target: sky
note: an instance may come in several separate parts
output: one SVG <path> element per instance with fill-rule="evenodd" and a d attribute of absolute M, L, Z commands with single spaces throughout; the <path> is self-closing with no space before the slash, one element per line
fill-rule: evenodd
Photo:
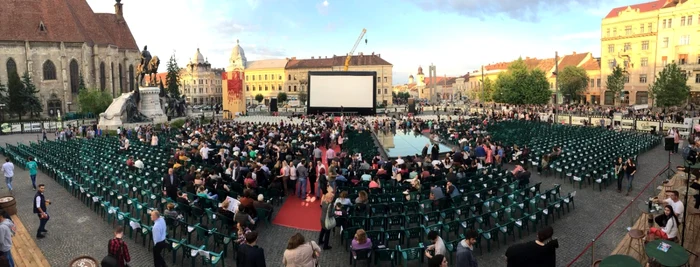
<path fill-rule="evenodd" d="M 512 60 L 522 57 L 553 58 L 555 51 L 564 54 L 592 52 L 595 57 L 600 57 L 601 20 L 615 7 L 630 5 L 646 1 L 623 0 L 378 0 L 135 0 L 122 0 L 124 15 L 139 47 L 147 45 L 152 54 L 166 60 L 174 53 L 180 66 L 184 67 L 193 56 L 198 48 L 214 67 L 223 68 L 227 66 L 231 51 L 238 39 L 249 61 L 254 60 L 291 57 L 304 58 L 323 56 L 344 55 L 349 52 L 363 29 L 368 31 L 354 53 L 377 53 L 393 65 L 393 84 L 406 84 L 409 74 L 415 74 L 419 66 L 435 65 L 439 76 L 458 76 L 479 69 L 481 65 Z M 114 13 L 114 0 L 87 0 L 94 11 Z M 161 63 L 160 72 L 166 68 Z"/>

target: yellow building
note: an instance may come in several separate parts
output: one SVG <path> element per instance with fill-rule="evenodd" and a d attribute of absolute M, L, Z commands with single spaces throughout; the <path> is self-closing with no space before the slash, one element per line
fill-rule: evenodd
<path fill-rule="evenodd" d="M 186 67 L 181 70 L 180 75 L 180 81 L 181 85 L 180 92 L 185 98 L 187 102 L 192 105 L 213 105 L 222 103 L 222 75 L 223 69 L 216 69 L 211 67 L 211 65 L 201 53 L 198 47 L 196 52 L 190 60 Z"/>
<path fill-rule="evenodd" d="M 286 86 L 288 94 L 294 94 L 298 95 L 301 91 L 306 92 L 308 83 L 307 79 L 309 71 L 343 71 L 346 56 L 335 56 L 331 57 L 313 57 L 310 59 L 298 59 L 295 57 L 289 59 L 285 68 L 287 81 L 283 86 Z M 392 88 L 392 75 L 393 65 L 382 58 L 380 54 L 365 55 L 362 53 L 351 57 L 348 71 L 375 71 L 377 74 L 377 100 L 378 104 L 383 103 L 389 105 L 393 103 L 391 94 Z"/>
<path fill-rule="evenodd" d="M 245 70 L 245 96 L 247 104 L 257 104 L 258 102 L 254 100 L 256 95 L 260 94 L 264 97 L 263 104 L 268 105 L 271 98 L 276 98 L 280 92 L 285 92 L 289 95 L 292 94 L 288 91 L 284 90 L 284 85 L 286 81 L 285 72 L 285 67 L 287 64 L 287 59 L 270 59 L 266 60 L 248 61 Z"/>
<path fill-rule="evenodd" d="M 648 104 L 648 86 L 654 82 L 655 75 L 660 70 L 657 63 L 661 58 L 658 54 L 658 48 L 659 10 L 666 4 L 667 0 L 660 0 L 652 2 L 615 8 L 602 20 L 601 31 L 601 75 L 604 81 L 617 64 L 626 70 L 625 88 L 620 100 L 615 101 L 613 94 L 606 91 L 603 103 L 608 106 L 621 101 L 623 105 Z M 667 47 L 669 41 L 665 40 Z"/>

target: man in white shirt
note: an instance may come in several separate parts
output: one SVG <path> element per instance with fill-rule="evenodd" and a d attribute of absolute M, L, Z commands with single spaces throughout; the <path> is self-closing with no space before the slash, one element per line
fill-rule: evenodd
<path fill-rule="evenodd" d="M 10 192 L 11 194 L 13 190 L 12 185 L 12 181 L 14 174 L 14 166 L 12 162 L 11 163 L 9 157 L 4 160 L 6 161 L 2 166 L 3 172 L 5 177 L 6 183 Z"/>
<path fill-rule="evenodd" d="M 200 154 L 204 162 L 208 162 L 209 158 L 209 152 L 210 150 L 204 142 L 202 145 L 202 148 L 200 150 Z"/>
<path fill-rule="evenodd" d="M 676 215 L 678 219 L 679 223 L 683 223 L 684 217 L 683 219 L 684 211 L 684 206 L 683 202 L 679 200 L 679 193 L 676 191 L 667 191 L 666 194 L 668 198 L 661 200 L 656 201 L 658 204 L 669 205 L 673 208 L 673 211 Z M 655 220 L 657 224 L 661 225 L 663 218 L 659 218 L 662 216 L 656 216 Z"/>

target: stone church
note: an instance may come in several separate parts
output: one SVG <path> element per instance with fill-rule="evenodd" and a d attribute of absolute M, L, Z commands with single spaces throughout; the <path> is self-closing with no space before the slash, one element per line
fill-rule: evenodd
<path fill-rule="evenodd" d="M 27 71 L 40 91 L 39 98 L 44 108 L 43 117 L 53 117 L 59 113 L 75 112 L 79 110 L 78 101 L 79 81 L 81 74 L 88 89 L 98 89 L 109 93 L 114 97 L 134 89 L 136 69 L 140 61 L 140 51 L 126 21 L 123 16 L 123 5 L 120 0 L 116 0 L 114 13 L 95 13 L 85 0 L 32 0 L 3 0 L 0 6 L 0 70 L 0 83 L 7 85 L 9 73 L 16 70 L 20 77 Z"/>

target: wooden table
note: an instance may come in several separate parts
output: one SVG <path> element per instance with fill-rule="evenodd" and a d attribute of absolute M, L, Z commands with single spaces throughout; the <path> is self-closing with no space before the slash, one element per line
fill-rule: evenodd
<path fill-rule="evenodd" d="M 649 258 L 653 259 L 660 264 L 664 266 L 673 267 L 681 266 L 687 263 L 689 259 L 689 253 L 683 247 L 676 243 L 666 240 L 656 240 L 648 243 L 645 247 L 645 251 Z M 661 242 L 668 243 L 670 247 L 667 252 L 662 252 L 664 251 L 658 249 Z"/>
<path fill-rule="evenodd" d="M 602 260 L 599 266 L 600 267 L 642 267 L 641 263 L 640 263 L 634 258 L 630 256 L 626 255 L 611 255 Z"/>

